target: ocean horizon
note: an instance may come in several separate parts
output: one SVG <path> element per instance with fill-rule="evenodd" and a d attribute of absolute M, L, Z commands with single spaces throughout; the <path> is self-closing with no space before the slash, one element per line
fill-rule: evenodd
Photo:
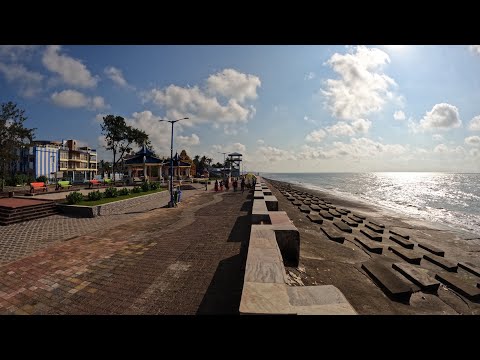
<path fill-rule="evenodd" d="M 348 199 L 361 201 L 393 210 L 401 214 L 441 224 L 475 233 L 480 235 L 480 173 L 440 172 L 409 172 L 398 171 L 394 172 L 334 172 L 284 173 L 264 172 L 259 175 L 275 180 L 282 181 L 303 186 L 310 189 L 325 191 Z"/>

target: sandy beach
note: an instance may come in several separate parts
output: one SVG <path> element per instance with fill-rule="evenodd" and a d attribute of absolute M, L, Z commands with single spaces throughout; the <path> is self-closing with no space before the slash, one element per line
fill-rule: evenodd
<path fill-rule="evenodd" d="M 286 268 L 294 285 L 318 285 L 331 284 L 339 288 L 359 314 L 480 314 L 480 304 L 471 301 L 441 283 L 437 294 L 415 291 L 407 304 L 389 298 L 372 280 L 361 266 L 364 262 L 373 259 L 389 267 L 394 263 L 403 263 L 402 259 L 387 248 L 398 246 L 385 235 L 382 242 L 383 250 L 382 254 L 371 253 L 363 248 L 354 238 L 360 235 L 360 229 L 365 229 L 363 224 L 352 228 L 352 233 L 343 233 L 346 241 L 342 244 L 332 241 L 321 231 L 321 227 L 332 227 L 332 221 L 327 220 L 321 225 L 312 222 L 278 190 L 278 186 L 285 186 L 320 198 L 338 208 L 343 208 L 364 216 L 370 221 L 384 225 L 386 231 L 396 231 L 410 235 L 411 242 L 424 244 L 438 248 L 445 252 L 444 258 L 454 263 L 467 262 L 480 268 L 480 235 L 409 217 L 381 207 L 336 196 L 326 191 L 312 190 L 296 185 L 265 179 L 270 182 L 273 193 L 279 201 L 279 210 L 286 211 L 289 217 L 300 232 L 301 241 L 300 264 L 298 268 Z M 457 272 L 447 272 L 442 268 L 422 258 L 418 268 L 433 278 L 438 274 L 454 275 L 474 287 L 480 281 L 479 277 L 459 267 Z M 420 256 L 430 253 L 416 245 L 414 251 Z"/>

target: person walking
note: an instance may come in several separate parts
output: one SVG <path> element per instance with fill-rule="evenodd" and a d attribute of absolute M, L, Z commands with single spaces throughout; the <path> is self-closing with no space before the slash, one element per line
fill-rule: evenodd
<path fill-rule="evenodd" d="M 219 185 L 218 180 L 215 180 L 214 188 L 215 192 L 218 192 L 219 188 Z"/>
<path fill-rule="evenodd" d="M 246 178 L 242 177 L 241 182 L 241 189 L 243 195 L 245 188 L 245 179 Z"/>
<path fill-rule="evenodd" d="M 222 179 L 220 182 L 220 191 L 223 191 L 224 184 Z"/>

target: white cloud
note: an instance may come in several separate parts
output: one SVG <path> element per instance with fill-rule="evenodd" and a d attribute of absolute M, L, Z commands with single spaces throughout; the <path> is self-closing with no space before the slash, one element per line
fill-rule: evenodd
<path fill-rule="evenodd" d="M 13 62 L 29 60 L 34 50 L 40 46 L 37 45 L 0 45 L 0 57 Z"/>
<path fill-rule="evenodd" d="M 306 141 L 315 142 L 321 142 L 326 135 L 327 135 L 325 131 L 321 129 L 317 130 L 316 130 L 307 135 L 305 138 Z"/>
<path fill-rule="evenodd" d="M 351 123 L 351 125 L 345 122 L 341 121 L 325 129 L 329 132 L 328 133 L 336 137 L 339 136 L 353 136 L 358 133 L 366 134 L 371 126 L 371 121 L 363 119 L 357 119 Z"/>
<path fill-rule="evenodd" d="M 446 103 L 441 103 L 433 106 L 432 110 L 427 112 L 424 117 L 420 121 L 418 126 L 411 121 L 411 126 L 414 130 L 445 130 L 460 127 L 462 123 L 460 119 L 459 113 L 457 107 Z"/>
<path fill-rule="evenodd" d="M 208 93 L 212 95 L 220 95 L 228 98 L 235 99 L 238 103 L 242 103 L 247 99 L 257 99 L 257 87 L 261 87 L 261 82 L 259 78 L 254 75 L 241 73 L 233 69 L 226 69 L 216 74 L 210 75 L 206 82 L 206 88 Z"/>
<path fill-rule="evenodd" d="M 106 105 L 102 97 L 98 96 L 91 98 L 78 91 L 74 90 L 64 90 L 60 92 L 54 92 L 51 96 L 51 98 L 56 105 L 64 107 L 75 108 L 84 107 L 88 108 L 92 110 L 96 110 L 110 107 Z"/>
<path fill-rule="evenodd" d="M 466 155 L 466 151 L 462 146 L 450 147 L 442 143 L 442 144 L 437 145 L 433 150 L 434 154 L 453 156 L 457 156 L 463 157 Z"/>
<path fill-rule="evenodd" d="M 471 120 L 469 124 L 469 130 L 474 131 L 480 131 L 480 115 L 478 115 L 471 119 Z"/>
<path fill-rule="evenodd" d="M 265 143 L 266 142 L 262 139 L 258 139 L 257 142 L 258 145 L 261 145 Z"/>
<path fill-rule="evenodd" d="M 191 136 L 177 136 L 177 138 L 178 142 L 182 145 L 192 146 L 193 145 L 198 145 L 200 142 L 199 136 L 193 133 Z"/>
<path fill-rule="evenodd" d="M 443 135 L 439 134 L 433 134 L 432 137 L 433 140 L 436 141 L 443 141 L 444 139 Z"/>
<path fill-rule="evenodd" d="M 246 146 L 240 143 L 235 143 L 234 142 L 233 147 L 235 150 L 236 151 L 242 153 L 240 152 L 245 152 L 246 150 Z"/>
<path fill-rule="evenodd" d="M 150 141 L 157 152 L 157 154 L 161 154 L 170 155 L 171 129 L 171 124 L 167 122 L 160 122 L 161 117 L 154 115 L 149 109 L 141 112 L 134 112 L 130 118 L 126 118 L 127 124 L 145 131 L 149 136 Z M 178 139 L 178 136 L 182 131 L 181 121 L 174 124 L 174 134 Z M 174 152 L 177 150 L 174 142 Z"/>
<path fill-rule="evenodd" d="M 131 87 L 127 82 L 125 79 L 121 70 L 112 66 L 110 66 L 105 68 L 104 72 L 110 80 L 111 80 L 116 84 L 122 87 Z"/>
<path fill-rule="evenodd" d="M 400 110 L 396 111 L 395 111 L 394 115 L 394 119 L 398 121 L 406 120 L 405 119 L 406 117 L 404 112 Z"/>
<path fill-rule="evenodd" d="M 43 55 L 42 62 L 47 69 L 61 76 L 62 80 L 66 83 L 70 85 L 86 88 L 97 86 L 98 78 L 92 75 L 85 65 L 81 61 L 60 53 L 61 47 L 56 45 L 52 45 L 47 47 Z"/>
<path fill-rule="evenodd" d="M 316 76 L 317 75 L 313 72 L 309 72 L 309 73 L 305 75 L 304 80 L 311 80 L 315 78 Z"/>
<path fill-rule="evenodd" d="M 467 144 L 471 146 L 480 147 L 480 137 L 478 136 L 472 136 L 465 138 L 465 144 Z"/>
<path fill-rule="evenodd" d="M 469 48 L 472 52 L 477 54 L 480 55 L 480 45 L 470 45 Z"/>
<path fill-rule="evenodd" d="M 476 148 L 471 148 L 469 152 L 472 157 L 480 157 L 480 149 Z"/>
<path fill-rule="evenodd" d="M 262 146 L 258 148 L 258 150 L 263 156 L 266 160 L 270 162 L 274 162 L 284 160 L 296 160 L 296 156 L 290 152 L 285 150 L 270 146 Z"/>
<path fill-rule="evenodd" d="M 333 116 L 343 119 L 356 119 L 373 112 L 377 112 L 381 110 L 387 99 L 395 98 L 388 88 L 397 85 L 393 79 L 381 72 L 382 67 L 390 62 L 389 55 L 377 48 L 368 48 L 364 46 L 358 46 L 355 53 L 348 53 L 343 55 L 335 53 L 327 62 L 340 77 L 338 80 L 332 79 L 326 79 L 326 89 L 322 89 L 322 93 L 326 96 L 328 106 L 331 111 Z"/>
<path fill-rule="evenodd" d="M 41 83 L 44 77 L 42 74 L 28 70 L 23 65 L 19 64 L 7 64 L 0 62 L 0 73 L 3 73 L 6 79 L 10 83 L 14 83 L 18 85 L 21 95 L 28 97 L 32 97 L 38 94 L 41 90 Z"/>

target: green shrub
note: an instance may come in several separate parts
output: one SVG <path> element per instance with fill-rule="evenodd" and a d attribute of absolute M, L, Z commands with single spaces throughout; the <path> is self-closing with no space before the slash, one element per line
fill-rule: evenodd
<path fill-rule="evenodd" d="M 45 176 L 41 176 L 37 178 L 36 181 L 38 182 L 42 182 L 46 183 L 48 180 L 49 179 Z"/>
<path fill-rule="evenodd" d="M 128 195 L 130 194 L 130 190 L 126 188 L 122 188 L 122 189 L 118 191 L 118 195 L 121 196 Z"/>
<path fill-rule="evenodd" d="M 138 193 L 142 192 L 142 188 L 138 187 L 139 186 L 135 186 L 131 191 L 133 193 Z"/>
<path fill-rule="evenodd" d="M 150 190 L 150 186 L 149 182 L 144 182 L 141 186 L 141 187 L 144 192 L 148 192 Z"/>
<path fill-rule="evenodd" d="M 82 201 L 83 201 L 83 195 L 79 192 L 75 191 L 66 196 L 67 203 L 71 205 L 76 204 Z"/>
<path fill-rule="evenodd" d="M 159 184 L 155 182 L 151 182 L 153 183 L 150 183 L 150 188 L 151 190 L 155 190 L 159 189 Z"/>
<path fill-rule="evenodd" d="M 112 187 L 110 187 L 106 189 L 104 195 L 105 198 L 114 198 L 118 196 L 118 192 L 116 188 Z"/>
<path fill-rule="evenodd" d="M 103 194 L 100 191 L 96 190 L 98 191 L 93 191 L 89 193 L 88 192 L 87 199 L 89 201 L 95 201 L 100 200 L 103 198 Z"/>

